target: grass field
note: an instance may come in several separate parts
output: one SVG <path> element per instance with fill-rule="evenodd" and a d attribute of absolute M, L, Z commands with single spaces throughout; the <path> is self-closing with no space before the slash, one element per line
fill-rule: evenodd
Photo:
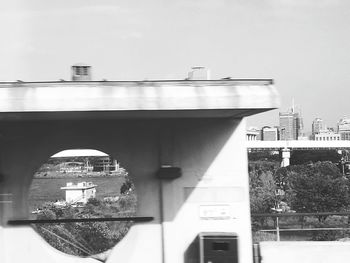
<path fill-rule="evenodd" d="M 93 178 L 52 178 L 48 179 L 38 178 L 33 179 L 30 190 L 29 197 L 29 208 L 31 212 L 33 210 L 42 204 L 46 202 L 60 200 L 65 200 L 65 194 L 64 190 L 61 190 L 60 187 L 65 186 L 67 182 L 71 182 L 76 183 L 85 181 L 92 182 L 97 185 L 96 190 L 96 198 L 101 199 L 108 196 L 114 196 L 119 195 L 121 186 L 125 181 L 125 177 L 97 177 Z"/>

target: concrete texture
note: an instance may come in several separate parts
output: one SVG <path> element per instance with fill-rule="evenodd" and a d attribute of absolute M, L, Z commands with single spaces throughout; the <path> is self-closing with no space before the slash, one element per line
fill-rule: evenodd
<path fill-rule="evenodd" d="M 49 262 L 54 263 L 99 263 L 100 261 L 90 258 L 80 258 L 63 253 L 53 248 L 45 241 L 30 227 L 4 228 L 0 226 L 0 242 L 1 262 L 7 263 L 18 262 L 26 262 L 45 263 Z"/>
<path fill-rule="evenodd" d="M 47 116 L 57 116 L 61 112 L 80 112 L 79 118 L 87 111 L 91 117 L 91 111 L 105 112 L 114 111 L 114 116 L 119 111 L 121 117 L 125 117 L 125 111 L 131 112 L 129 116 L 138 117 L 137 113 L 152 118 L 158 116 L 167 117 L 159 111 L 173 111 L 173 117 L 187 117 L 190 110 L 196 110 L 197 116 L 203 116 L 203 110 L 214 110 L 218 112 L 222 112 L 227 116 L 242 117 L 264 111 L 279 106 L 279 99 L 277 91 L 270 80 L 250 81 L 222 80 L 213 80 L 211 81 L 140 81 L 118 82 L 51 82 L 29 83 L 24 82 L 6 83 L 0 83 L 0 110 L 3 114 L 0 119 L 17 119 L 26 116 L 38 117 Z M 70 114 L 65 114 L 64 119 L 72 117 Z M 152 114 L 144 114 L 152 110 Z M 36 112 L 35 116 L 29 113 Z"/>
<path fill-rule="evenodd" d="M 123 240 L 114 247 L 107 262 L 137 263 L 141 262 L 164 263 L 177 263 L 186 262 L 188 247 L 200 232 L 235 232 L 238 236 L 238 247 L 240 262 L 252 263 L 252 250 L 250 224 L 248 177 L 245 141 L 245 123 L 242 117 L 278 106 L 274 88 L 269 84 L 260 84 L 252 89 L 246 82 L 244 89 L 229 85 L 230 81 L 221 81 L 224 87 L 216 86 L 217 93 L 211 90 L 213 82 L 180 82 L 179 90 L 165 82 L 159 82 L 156 88 L 149 87 L 144 83 L 130 83 L 126 86 L 116 87 L 109 83 L 89 84 L 76 83 L 34 84 L 4 84 L 0 88 L 1 97 L 0 111 L 0 195 L 3 199 L 0 203 L 1 242 L 6 242 L 6 246 L 0 246 L 0 255 L 6 255 L 4 263 L 37 262 L 37 256 L 44 262 L 56 262 L 61 254 L 50 247 L 28 227 L 10 227 L 5 223 L 10 219 L 28 219 L 28 193 L 34 172 L 52 155 L 62 150 L 78 148 L 95 149 L 108 153 L 120 162 L 127 170 L 135 183 L 138 199 L 137 216 L 154 216 L 154 221 L 134 225 Z M 182 168 L 182 177 L 173 180 L 158 179 L 155 174 L 163 164 Z M 69 256 L 59 262 L 70 262 Z M 30 247 L 36 247 L 32 252 L 28 252 Z M 129 112 L 137 112 L 131 117 Z M 185 116 L 183 109 L 190 115 Z M 149 90 L 143 89 L 145 84 Z M 187 95 L 192 99 L 186 100 Z"/>
<path fill-rule="evenodd" d="M 296 263 L 294 262 L 303 263 L 328 263 L 332 262 L 337 263 L 342 263 L 349 262 L 350 254 L 350 242 L 339 242 L 335 241 L 331 242 L 321 241 L 290 242 L 285 241 L 281 242 L 261 242 L 260 247 L 262 259 L 261 263 Z"/>

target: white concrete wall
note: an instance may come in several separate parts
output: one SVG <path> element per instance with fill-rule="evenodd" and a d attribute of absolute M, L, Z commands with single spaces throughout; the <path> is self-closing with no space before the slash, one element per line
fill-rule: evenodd
<path fill-rule="evenodd" d="M 86 200 L 83 200 L 83 191 L 81 190 L 65 190 L 66 192 L 65 191 L 66 197 L 66 202 L 74 202 L 78 201 L 83 202 Z"/>
<path fill-rule="evenodd" d="M 350 242 L 342 242 L 332 241 L 334 242 L 319 241 L 293 242 L 284 241 L 280 242 L 260 242 L 260 248 L 262 259 L 262 263 L 309 263 L 345 263 L 349 262 L 350 258 Z"/>
<path fill-rule="evenodd" d="M 33 238 L 36 234 L 26 228 L 10 227 L 6 226 L 6 220 L 27 218 L 29 213 L 27 198 L 32 176 L 37 168 L 51 155 L 64 149 L 77 148 L 93 148 L 110 154 L 126 168 L 134 180 L 138 197 L 138 205 L 137 216 L 154 216 L 153 222 L 135 224 L 126 236 L 113 250 L 107 262 L 137 263 L 142 262 L 163 263 L 178 263 L 185 262 L 185 254 L 188 247 L 198 233 L 202 231 L 236 232 L 239 239 L 239 254 L 241 262 L 252 262 L 250 228 L 247 156 L 244 142 L 245 134 L 245 124 L 239 120 L 223 119 L 152 120 L 118 121 L 95 122 L 93 127 L 90 122 L 61 122 L 8 126 L 9 137 L 2 141 L 0 146 L 0 172 L 3 176 L 3 183 L 0 187 L 1 193 L 12 193 L 12 204 L 0 204 L 0 218 L 4 233 L 18 233 L 8 240 L 6 247 L 0 247 L 0 255 L 4 254 L 9 255 L 3 263 L 34 262 L 39 255 L 44 262 L 56 262 L 55 254 L 41 238 Z M 181 178 L 170 180 L 158 180 L 155 175 L 162 164 L 168 164 L 182 168 L 183 174 Z M 227 209 L 228 217 L 223 219 L 213 218 L 201 218 L 200 214 L 203 209 L 211 209 L 215 206 Z M 31 246 L 39 247 L 41 252 L 26 253 L 26 247 L 29 241 Z M 15 249 L 24 252 L 11 257 Z M 23 242 L 16 242 L 19 237 Z M 64 259 L 59 262 L 70 262 Z M 10 136 L 17 136 L 12 140 Z"/>
<path fill-rule="evenodd" d="M 241 262 L 251 262 L 251 238 L 249 206 L 249 192 L 247 170 L 247 155 L 244 145 L 245 123 L 226 119 L 202 125 L 195 124 L 190 128 L 183 129 L 179 127 L 175 128 L 176 133 L 173 139 L 173 147 L 172 158 L 168 162 L 183 169 L 183 176 L 175 180 L 162 182 L 164 220 L 163 225 L 164 229 L 165 263 L 171 263 L 184 262 L 185 253 L 191 243 L 200 232 L 236 232 L 239 240 L 239 255 Z M 204 209 L 211 213 L 215 207 L 229 212 L 228 218 L 220 219 L 215 214 L 212 218 L 208 216 L 203 218 Z"/>
<path fill-rule="evenodd" d="M 5 263 L 27 262 L 30 263 L 34 262 L 37 263 L 85 263 L 100 263 L 100 261 L 90 258 L 80 258 L 60 252 L 52 247 L 45 241 L 30 227 L 4 228 L 0 226 L 0 253 L 1 257 L 0 262 Z"/>

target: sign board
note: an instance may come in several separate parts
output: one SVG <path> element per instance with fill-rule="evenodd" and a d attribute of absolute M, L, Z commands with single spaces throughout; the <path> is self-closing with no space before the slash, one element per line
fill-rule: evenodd
<path fill-rule="evenodd" d="M 221 220 L 230 219 L 232 214 L 231 209 L 232 208 L 228 205 L 200 205 L 199 208 L 199 217 L 202 219 Z"/>

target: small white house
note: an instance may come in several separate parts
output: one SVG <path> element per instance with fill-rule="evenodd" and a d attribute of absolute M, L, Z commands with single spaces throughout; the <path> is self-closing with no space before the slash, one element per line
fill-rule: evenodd
<path fill-rule="evenodd" d="M 70 182 L 64 187 L 61 187 L 62 190 L 65 190 L 65 196 L 66 202 L 70 204 L 75 204 L 77 203 L 86 204 L 89 198 L 94 198 L 96 194 L 96 188 L 94 188 L 98 185 L 95 185 L 91 182 L 81 182 L 77 184 L 72 184 L 74 183 Z"/>

